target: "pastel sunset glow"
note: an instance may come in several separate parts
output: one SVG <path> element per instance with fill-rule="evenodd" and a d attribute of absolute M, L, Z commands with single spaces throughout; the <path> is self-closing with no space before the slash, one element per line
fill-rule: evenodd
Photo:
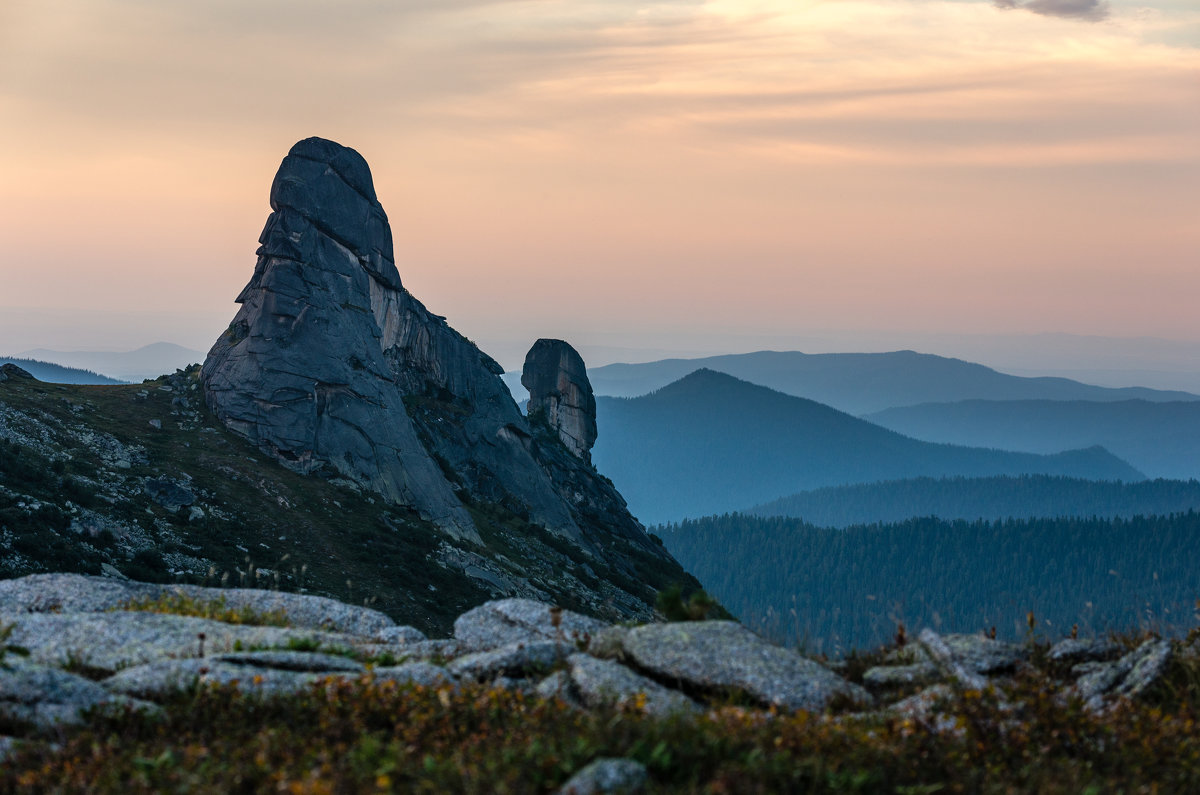
<path fill-rule="evenodd" d="M 366 157 L 393 227 L 399 271 L 409 290 L 511 368 L 534 337 L 552 335 L 577 342 L 701 352 L 744 349 L 741 339 L 801 340 L 842 330 L 888 335 L 1064 333 L 1200 341 L 1195 304 L 1200 291 L 1200 6 L 1191 0 L 957 0 L 727 0 L 664 2 L 521 0 L 288 1 L 7 0 L 0 16 L 0 354 L 39 346 L 130 347 L 162 339 L 205 350 L 236 311 L 232 301 L 251 274 L 272 176 L 292 142 L 316 134 L 355 148 Z"/>

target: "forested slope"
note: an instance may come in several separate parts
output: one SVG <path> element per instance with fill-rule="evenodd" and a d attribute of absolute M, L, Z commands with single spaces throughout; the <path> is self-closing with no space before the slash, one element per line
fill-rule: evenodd
<path fill-rule="evenodd" d="M 1146 626 L 1169 632 L 1191 629 L 1200 586 L 1195 560 L 1200 559 L 1200 513 L 1190 512 L 1181 515 L 1127 519 L 1047 519 L 965 522 L 929 518 L 843 529 L 820 528 L 796 519 L 755 517 L 735 514 L 684 522 L 655 528 L 673 554 L 720 601 L 747 624 L 782 640 L 799 641 L 824 650 L 872 647 L 892 636 L 900 622 L 912 633 L 927 625 L 949 632 L 981 631 L 995 626 L 1001 638 L 1017 639 L 1027 633 L 1027 614 L 1033 611 L 1039 630 L 1058 637 L 1077 624 L 1084 634 Z"/>

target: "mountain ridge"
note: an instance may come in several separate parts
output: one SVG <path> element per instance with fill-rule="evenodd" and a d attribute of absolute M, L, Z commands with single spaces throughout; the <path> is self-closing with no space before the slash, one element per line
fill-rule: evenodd
<path fill-rule="evenodd" d="M 612 479 L 637 515 L 651 523 L 736 510 L 809 488 L 926 475 L 1066 474 L 1088 478 L 1140 480 L 1145 476 L 1101 447 L 1044 456 L 932 444 L 907 437 L 812 400 L 796 397 L 711 370 L 700 370 L 651 394 L 636 398 L 597 398 L 598 418 L 603 430 L 592 455 L 598 469 Z"/>
<path fill-rule="evenodd" d="M 797 351 L 761 351 L 691 359 L 670 359 L 638 364 L 613 364 L 591 369 L 589 373 L 597 395 L 628 397 L 644 395 L 700 368 L 712 369 L 792 395 L 816 400 L 851 414 L 860 415 L 902 405 L 973 398 L 1026 397 L 1030 398 L 1116 400 L 1136 398 L 1159 401 L 1176 400 L 1200 400 L 1200 395 L 1174 390 L 1157 390 L 1141 387 L 1099 387 L 1063 378 L 1046 376 L 1032 377 L 1008 375 L 984 365 L 960 359 L 915 352 L 808 354 Z"/>

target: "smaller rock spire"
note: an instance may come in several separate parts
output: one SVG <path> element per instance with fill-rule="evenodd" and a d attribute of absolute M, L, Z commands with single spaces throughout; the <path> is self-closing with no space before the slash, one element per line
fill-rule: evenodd
<path fill-rule="evenodd" d="M 557 433 L 564 444 L 574 455 L 590 463 L 590 451 L 597 437 L 596 402 L 583 360 L 576 350 L 565 341 L 554 339 L 539 339 L 528 352 L 524 363 L 521 384 L 530 391 L 528 414 L 532 422 L 542 419 Z"/>

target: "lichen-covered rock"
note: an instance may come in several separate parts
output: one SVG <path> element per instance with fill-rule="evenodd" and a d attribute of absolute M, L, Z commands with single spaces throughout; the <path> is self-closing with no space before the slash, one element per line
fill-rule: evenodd
<path fill-rule="evenodd" d="M 936 681 L 940 675 L 939 668 L 931 662 L 927 661 L 908 665 L 872 667 L 863 673 L 863 684 L 872 689 L 885 689 L 917 684 L 925 684 Z"/>
<path fill-rule="evenodd" d="M 619 758 L 602 758 L 593 761 L 576 773 L 557 791 L 558 795 L 600 795 L 604 793 L 620 793 L 624 795 L 634 795 L 643 791 L 648 775 L 646 768 L 640 763 L 634 760 Z"/>
<path fill-rule="evenodd" d="M 384 643 L 404 645 L 420 643 L 428 640 L 426 634 L 414 627 L 403 625 L 396 625 L 382 628 L 375 633 L 375 638 Z"/>
<path fill-rule="evenodd" d="M 372 675 L 377 681 L 392 681 L 402 684 L 410 684 L 423 687 L 440 687 L 453 684 L 454 678 L 444 667 L 425 662 L 417 661 L 394 666 L 373 668 Z"/>
<path fill-rule="evenodd" d="M 840 696 L 858 704 L 871 704 L 872 698 L 864 689 L 841 678 L 823 666 L 792 651 L 768 643 L 732 620 L 645 625 L 632 629 L 624 641 L 625 654 L 635 667 L 661 682 L 676 681 L 693 690 L 712 692 L 739 691 L 762 704 L 788 710 L 822 710 Z"/>
<path fill-rule="evenodd" d="M 1072 691 L 1083 700 L 1086 708 L 1094 712 L 1102 711 L 1111 699 L 1119 697 L 1132 698 L 1139 696 L 1159 681 L 1165 672 L 1172 657 L 1173 651 L 1170 641 L 1152 639 L 1144 642 L 1137 648 L 1113 662 L 1097 664 L 1094 669 L 1079 678 Z"/>
<path fill-rule="evenodd" d="M 946 676 L 952 679 L 962 687 L 974 690 L 981 690 L 987 686 L 987 679 L 963 663 L 940 635 L 929 628 L 924 628 L 918 636 L 918 644 L 924 651 L 928 659 Z"/>
<path fill-rule="evenodd" d="M 556 433 L 570 452 L 585 461 L 591 462 L 590 451 L 597 437 L 596 402 L 583 360 L 576 350 L 565 341 L 553 339 L 538 339 L 528 352 L 523 367 L 521 383 L 530 393 L 528 416 L 544 422 Z"/>
<path fill-rule="evenodd" d="M 647 714 L 658 716 L 694 712 L 698 710 L 698 705 L 682 693 L 667 688 L 645 677 L 635 673 L 617 662 L 595 658 L 585 654 L 574 654 L 567 659 L 569 675 L 573 690 L 587 707 L 622 706 L 639 703 Z"/>
<path fill-rule="evenodd" d="M 214 655 L 211 659 L 219 663 L 225 663 L 249 668 L 314 673 L 363 673 L 367 669 L 362 664 L 345 656 L 322 653 L 279 650 L 275 651 L 236 652 Z"/>
<path fill-rule="evenodd" d="M 1119 644 L 1107 638 L 1091 639 L 1084 639 L 1066 638 L 1053 645 L 1047 654 L 1047 659 L 1055 663 L 1075 665 L 1086 662 L 1110 660 L 1121 656 L 1123 649 Z"/>
<path fill-rule="evenodd" d="M 153 584 L 113 578 L 64 573 L 28 575 L 24 577 L 0 581 L 0 613 L 83 612 L 103 612 L 119 608 L 137 600 L 156 600 L 164 597 L 183 596 L 201 602 L 221 602 L 228 609 L 236 611 L 244 608 L 262 615 L 283 616 L 289 626 L 299 629 L 313 629 L 360 634 L 378 633 L 395 626 L 395 622 L 383 612 L 321 596 L 243 588 L 223 589 L 181 584 Z"/>
<path fill-rule="evenodd" d="M 545 641 L 517 642 L 492 650 L 469 654 L 450 662 L 446 669 L 454 676 L 462 680 L 489 681 L 501 676 L 523 678 L 533 674 L 547 674 L 553 666 L 562 662 L 575 648 L 561 641 Z"/>
<path fill-rule="evenodd" d="M 178 692 L 205 685 L 235 685 L 244 692 L 251 692 L 263 695 L 289 695 L 305 691 L 315 682 L 329 674 L 241 665 L 212 659 L 162 659 L 151 663 L 129 667 L 102 681 L 104 690 L 152 701 L 163 701 Z"/>
<path fill-rule="evenodd" d="M 559 609 L 549 604 L 526 599 L 513 598 L 488 602 L 463 614 L 454 623 L 454 637 L 472 650 L 488 650 L 514 643 L 547 640 L 587 643 L 595 635 L 608 626 L 604 622 L 581 614 Z"/>
<path fill-rule="evenodd" d="M 62 665 L 68 661 L 95 671 L 112 672 L 166 658 L 187 658 L 217 655 L 250 648 L 283 649 L 298 642 L 325 647 L 354 648 L 362 639 L 358 636 L 288 628 L 235 625 L 189 616 L 117 611 L 104 613 L 78 613 L 0 614 L 0 625 L 14 624 L 9 642 L 29 649 L 31 660 L 48 665 Z"/>
<path fill-rule="evenodd" d="M 97 683 L 65 671 L 31 662 L 19 661 L 0 667 L 0 715 L 5 721 L 29 724 L 42 731 L 65 725 L 77 725 L 82 723 L 82 712 L 98 706 L 118 706 L 145 709 L 150 706 L 116 695 Z"/>
<path fill-rule="evenodd" d="M 940 634 L 936 636 L 951 657 L 967 671 L 980 674 L 990 674 L 1014 670 L 1023 661 L 1028 659 L 1029 653 L 1027 648 L 989 638 L 981 634 Z M 930 660 L 922 643 L 916 643 L 904 648 L 911 662 L 917 663 Z"/>

